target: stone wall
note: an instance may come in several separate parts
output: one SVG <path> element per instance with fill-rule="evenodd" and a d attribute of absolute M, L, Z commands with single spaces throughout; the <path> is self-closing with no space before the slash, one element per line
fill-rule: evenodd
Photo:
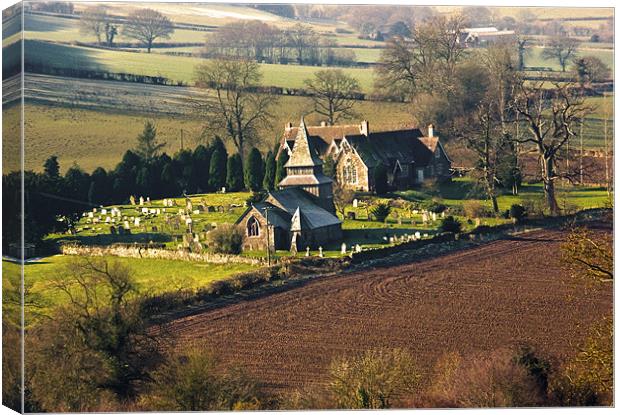
<path fill-rule="evenodd" d="M 88 246 L 73 244 L 66 244 L 61 246 L 60 250 L 63 255 L 104 256 L 131 257 L 132 258 L 149 258 L 190 261 L 215 263 L 217 264 L 236 263 L 240 263 L 256 265 L 263 265 L 266 261 L 260 258 L 251 258 L 234 255 L 219 254 L 211 253 L 200 253 L 190 252 L 186 250 L 174 250 L 158 248 L 147 248 L 139 246 L 114 245 L 106 246 Z"/>

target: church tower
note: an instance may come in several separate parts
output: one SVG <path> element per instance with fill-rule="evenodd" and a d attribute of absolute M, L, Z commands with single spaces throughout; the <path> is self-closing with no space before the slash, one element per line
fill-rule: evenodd
<path fill-rule="evenodd" d="M 293 187 L 299 187 L 318 198 L 318 201 L 322 207 L 331 212 L 335 212 L 335 208 L 333 202 L 333 197 L 332 186 L 333 180 L 323 174 L 322 167 L 323 163 L 316 151 L 311 144 L 308 136 L 308 132 L 302 116 L 295 141 L 292 149 L 290 158 L 285 165 L 287 175 L 279 184 L 279 188 L 282 189 Z"/>

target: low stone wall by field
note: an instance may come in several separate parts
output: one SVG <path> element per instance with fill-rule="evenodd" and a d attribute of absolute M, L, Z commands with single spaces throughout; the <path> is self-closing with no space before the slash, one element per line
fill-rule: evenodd
<path fill-rule="evenodd" d="M 73 244 L 65 244 L 60 247 L 61 253 L 65 255 L 100 256 L 112 256 L 138 258 L 149 258 L 190 261 L 216 263 L 216 264 L 237 263 L 256 265 L 264 265 L 266 261 L 259 258 L 252 258 L 235 255 L 231 255 L 210 253 L 197 253 L 184 250 L 172 250 L 155 247 L 146 247 L 138 245 L 134 246 L 130 245 L 88 246 Z"/>

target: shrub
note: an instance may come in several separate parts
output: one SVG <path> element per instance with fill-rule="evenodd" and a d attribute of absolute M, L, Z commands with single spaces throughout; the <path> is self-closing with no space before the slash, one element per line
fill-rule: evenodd
<path fill-rule="evenodd" d="M 244 233 L 239 227 L 233 225 L 223 224 L 207 233 L 208 239 L 207 243 L 212 252 L 227 254 L 237 254 L 241 253 Z"/>
<path fill-rule="evenodd" d="M 374 215 L 377 221 L 382 222 L 384 222 L 389 215 L 391 211 L 391 207 L 386 203 L 380 203 L 374 207 L 371 211 L 372 215 Z"/>
<path fill-rule="evenodd" d="M 180 353 L 172 355 L 153 374 L 149 392 L 141 402 L 141 406 L 146 410 L 189 411 L 225 410 L 247 408 L 260 409 L 260 400 L 257 383 L 246 377 L 239 369 L 230 369 L 223 374 L 218 370 L 219 362 L 216 356 L 206 348 L 198 346 L 194 346 Z"/>
<path fill-rule="evenodd" d="M 472 218 L 479 218 L 483 217 L 492 216 L 492 212 L 481 202 L 477 200 L 470 200 L 463 203 L 463 209 L 465 216 Z"/>
<path fill-rule="evenodd" d="M 436 199 L 432 199 L 431 201 L 425 204 L 425 207 L 428 211 L 433 212 L 438 214 L 444 212 L 447 208 L 447 206 Z"/>
<path fill-rule="evenodd" d="M 329 392 L 333 400 L 333 404 L 336 408 L 345 409 L 382 409 L 391 407 L 397 394 L 414 390 L 419 378 L 413 359 L 409 353 L 400 349 L 390 351 L 380 350 L 368 351 L 360 356 L 351 359 L 343 358 L 334 360 L 331 365 L 330 372 Z"/>
<path fill-rule="evenodd" d="M 446 216 L 441 222 L 440 226 L 440 230 L 444 232 L 459 233 L 461 232 L 461 229 L 462 225 L 460 221 L 453 216 Z"/>
<path fill-rule="evenodd" d="M 530 373 L 527 367 L 520 363 L 509 350 L 497 350 L 489 354 L 470 356 L 465 357 L 454 353 L 448 354 L 439 360 L 434 371 L 434 378 L 430 387 L 426 392 L 422 406 L 437 407 L 487 408 L 492 407 L 521 407 L 542 405 L 544 398 L 540 393 L 536 380 Z"/>
<path fill-rule="evenodd" d="M 517 222 L 521 222 L 525 217 L 527 213 L 526 214 L 526 210 L 522 205 L 516 204 L 512 204 L 509 211 L 510 218 L 514 219 Z"/>

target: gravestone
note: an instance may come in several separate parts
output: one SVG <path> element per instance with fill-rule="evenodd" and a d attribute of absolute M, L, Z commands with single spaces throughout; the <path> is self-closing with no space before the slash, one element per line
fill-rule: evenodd
<path fill-rule="evenodd" d="M 355 244 L 355 252 L 358 253 L 362 251 L 362 249 L 360 245 L 359 244 Z"/>
<path fill-rule="evenodd" d="M 347 211 L 347 219 L 354 220 L 356 219 L 356 213 L 354 212 L 349 211 L 348 213 Z"/>
<path fill-rule="evenodd" d="M 421 235 L 419 231 L 416 231 L 414 235 L 417 240 L 421 239 Z"/>
<path fill-rule="evenodd" d="M 135 218 L 134 219 L 134 226 L 137 227 L 140 225 L 140 219 L 141 218 L 137 217 Z"/>
<path fill-rule="evenodd" d="M 147 197 L 146 202 L 146 203 L 150 205 L 151 203 L 150 197 Z"/>
<path fill-rule="evenodd" d="M 186 211 L 191 212 L 193 209 L 193 204 L 191 200 L 192 199 L 188 199 L 190 198 L 186 199 Z"/>
<path fill-rule="evenodd" d="M 310 248 L 309 245 L 306 249 L 306 253 L 305 256 L 308 257 L 310 256 Z"/>
<path fill-rule="evenodd" d="M 139 201 L 139 205 L 142 206 L 144 205 L 144 198 L 141 196 L 140 195 Z"/>
<path fill-rule="evenodd" d="M 347 247 L 346 243 L 343 242 L 341 245 L 341 254 L 343 254 L 343 255 L 347 253 Z"/>
<path fill-rule="evenodd" d="M 355 209 L 356 208 L 358 207 L 358 203 L 359 203 L 357 198 L 353 200 L 352 205 Z"/>
<path fill-rule="evenodd" d="M 130 229 L 129 223 L 126 219 L 123 224 L 123 228 L 126 230 Z"/>
<path fill-rule="evenodd" d="M 323 254 L 323 250 L 322 246 L 319 246 L 319 257 L 323 258 L 321 257 L 325 256 Z"/>
<path fill-rule="evenodd" d="M 101 214 L 103 215 L 107 215 L 107 209 L 101 209 Z"/>
<path fill-rule="evenodd" d="M 130 200 L 130 204 L 133 205 L 137 204 L 136 203 L 135 197 L 132 195 L 130 195 L 129 200 Z"/>

